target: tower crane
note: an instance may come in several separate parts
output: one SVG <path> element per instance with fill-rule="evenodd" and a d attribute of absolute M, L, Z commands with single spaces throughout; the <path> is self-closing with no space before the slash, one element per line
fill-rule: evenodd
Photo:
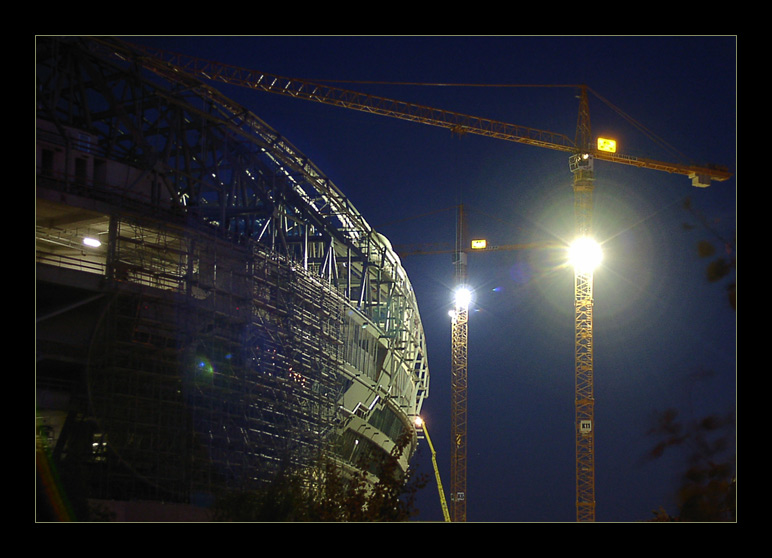
<path fill-rule="evenodd" d="M 488 246 L 487 240 L 479 239 L 469 241 L 467 237 L 466 215 L 463 204 L 457 206 L 455 245 L 451 248 L 447 245 L 411 247 L 394 247 L 400 256 L 453 253 L 455 288 L 454 309 L 450 312 L 451 318 L 451 482 L 450 491 L 453 522 L 465 522 L 467 501 L 467 444 L 468 374 L 468 340 L 470 289 L 467 284 L 468 252 L 500 250 L 515 250 L 544 247 L 543 243 L 496 245 Z"/>
<path fill-rule="evenodd" d="M 289 78 L 156 49 L 132 46 L 112 39 L 94 39 L 95 43 L 111 50 L 116 56 L 132 58 L 154 72 L 162 74 L 185 72 L 196 78 L 225 83 L 330 105 L 444 128 L 459 134 L 470 133 L 569 153 L 569 167 L 573 175 L 575 226 L 578 235 L 588 236 L 591 232 L 595 161 L 604 161 L 688 176 L 695 187 L 708 187 L 712 181 L 726 181 L 733 175 L 728 168 L 714 165 L 696 165 L 666 162 L 616 153 L 614 141 L 599 138 L 595 146 L 592 141 L 586 85 L 561 85 L 578 89 L 580 93 L 579 114 L 574 141 L 565 135 L 362 93 L 300 79 Z M 593 291 L 593 276 L 591 271 L 576 269 L 575 274 L 575 401 L 577 521 L 595 521 L 594 464 L 593 326 L 592 321 Z M 459 336 L 465 335 L 466 317 L 458 316 Z M 465 379 L 454 388 L 457 397 L 465 392 Z M 465 367 L 465 354 L 457 356 Z M 465 429 L 459 443 L 465 444 Z M 465 271 L 458 267 L 457 276 Z"/>
<path fill-rule="evenodd" d="M 451 480 L 450 484 L 451 514 L 453 522 L 466 522 L 467 437 L 468 351 L 468 331 L 469 289 L 467 285 L 467 248 L 464 206 L 460 204 L 457 208 L 455 245 L 451 248 L 447 247 L 428 249 L 404 248 L 394 247 L 400 256 L 422 254 L 453 253 L 455 293 L 454 308 L 450 311 L 451 321 Z"/>
<path fill-rule="evenodd" d="M 452 253 L 454 268 L 454 307 L 451 311 L 451 440 L 450 509 L 453 522 L 466 522 L 467 486 L 467 428 L 468 374 L 468 323 L 470 296 L 470 291 L 467 285 L 467 249 L 465 215 L 462 204 L 457 207 L 455 244 L 453 248 L 417 249 L 394 247 L 400 256 L 422 254 Z"/>

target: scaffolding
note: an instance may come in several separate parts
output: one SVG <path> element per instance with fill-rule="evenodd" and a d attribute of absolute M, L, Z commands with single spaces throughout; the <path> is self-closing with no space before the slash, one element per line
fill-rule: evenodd
<path fill-rule="evenodd" d="M 229 112 L 234 106 L 209 88 L 199 89 L 188 81 L 170 84 L 182 92 L 169 96 L 132 63 L 117 68 L 109 53 L 96 55 L 79 39 L 44 39 L 38 49 L 38 149 L 36 253 L 37 271 L 38 427 L 59 470 L 77 470 L 91 498 L 196 503 L 223 490 L 249 490 L 271 480 L 281 469 L 304 470 L 325 454 L 354 469 L 361 454 L 384 455 L 411 425 L 428 393 L 429 377 L 423 331 L 412 286 L 387 240 L 373 230 L 339 190 L 294 147 L 252 114 Z M 124 134 L 128 114 L 138 115 L 131 141 Z M 83 247 L 84 235 L 100 239 L 99 247 Z M 403 470 L 415 449 L 415 439 L 404 455 Z M 67 90 L 89 91 L 89 95 L 69 97 Z M 91 80 L 96 66 L 106 79 Z"/>

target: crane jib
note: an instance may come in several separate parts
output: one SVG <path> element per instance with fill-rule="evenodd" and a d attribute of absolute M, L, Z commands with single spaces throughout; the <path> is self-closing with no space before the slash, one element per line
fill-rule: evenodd
<path fill-rule="evenodd" d="M 215 80 L 247 88 L 256 89 L 335 106 L 446 128 L 457 134 L 475 134 L 565 152 L 576 152 L 578 145 L 564 134 L 546 131 L 419 105 L 311 82 L 300 79 L 283 77 L 175 53 L 129 45 L 120 41 L 110 41 L 108 47 L 127 57 L 138 48 L 150 56 L 139 61 L 155 71 L 164 71 L 152 62 L 165 60 L 176 70 L 208 80 Z M 692 179 L 694 186 L 703 187 L 708 186 L 712 180 L 725 181 L 733 176 L 727 168 L 713 165 L 700 166 L 663 162 L 645 158 L 592 150 L 595 159 L 684 175 Z M 107 43 L 98 39 L 93 40 L 98 43 Z"/>

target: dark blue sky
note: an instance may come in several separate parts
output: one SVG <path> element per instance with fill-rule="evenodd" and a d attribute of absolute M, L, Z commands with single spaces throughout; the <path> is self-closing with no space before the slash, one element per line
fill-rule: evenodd
<path fill-rule="evenodd" d="M 732 241 L 736 230 L 736 178 L 697 190 L 686 177 L 607 163 L 596 163 L 594 231 L 605 247 L 604 266 L 595 273 L 596 520 L 601 521 L 646 521 L 659 506 L 675 513 L 674 494 L 683 465 L 676 452 L 654 462 L 644 458 L 658 440 L 646 434 L 659 412 L 674 406 L 685 419 L 729 411 L 735 405 L 736 316 L 727 303 L 723 285 L 706 282 L 707 261 L 697 257 L 696 242 L 716 238 L 704 228 L 684 229 L 683 222 L 697 223 L 682 205 L 687 197 L 717 233 Z M 584 84 L 685 155 L 687 162 L 724 165 L 736 173 L 736 37 L 305 37 L 144 37 L 131 40 L 221 62 L 304 79 L 459 84 Z M 421 242 L 452 243 L 456 218 L 449 208 L 464 202 L 472 235 L 485 236 L 494 244 L 570 240 L 573 228 L 573 197 L 567 153 L 474 136 L 455 137 L 446 130 L 243 89 L 217 86 L 287 137 L 344 191 L 369 222 L 398 245 Z M 469 331 L 468 521 L 574 521 L 573 356 L 573 279 L 558 253 L 510 251 L 470 255 L 469 281 L 476 290 Z M 344 84 L 359 91 L 574 136 L 578 111 L 575 89 Z M 416 290 L 429 345 L 430 397 L 423 405 L 447 490 L 449 483 L 450 371 L 450 306 L 453 269 L 449 255 L 405 257 L 403 262 Z M 622 153 L 668 161 L 676 160 L 592 95 L 590 111 L 594 135 L 614 136 Z M 420 497 L 421 520 L 442 520 L 433 478 Z M 421 472 L 432 474 L 428 448 L 422 447 L 417 462 Z"/>

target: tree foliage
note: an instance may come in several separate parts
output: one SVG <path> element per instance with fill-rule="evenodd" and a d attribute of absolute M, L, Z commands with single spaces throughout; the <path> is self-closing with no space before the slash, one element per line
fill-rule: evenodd
<path fill-rule="evenodd" d="M 672 517 L 662 509 L 656 511 L 654 521 L 667 521 L 712 522 L 736 520 L 736 489 L 734 441 L 734 412 L 723 415 L 711 415 L 690 423 L 681 422 L 676 409 L 669 409 L 660 415 L 658 422 L 650 432 L 660 439 L 649 454 L 653 458 L 658 458 L 674 448 L 685 448 L 687 457 L 685 470 L 680 479 L 678 494 L 678 513 Z"/>
<path fill-rule="evenodd" d="M 657 425 L 649 432 L 660 438 L 651 451 L 650 457 L 657 458 L 676 448 L 686 449 L 686 466 L 681 476 L 677 496 L 678 512 L 674 517 L 661 508 L 653 512 L 655 521 L 736 521 L 736 484 L 734 435 L 735 431 L 734 410 L 724 415 L 712 414 L 690 423 L 682 422 L 676 409 L 668 409 L 659 416 Z M 727 301 L 736 312 L 736 282 L 733 275 L 736 267 L 735 245 L 736 239 L 728 240 L 719 233 L 713 223 L 695 209 L 687 197 L 683 207 L 692 214 L 712 239 L 697 241 L 697 253 L 700 258 L 709 260 L 706 269 L 706 280 L 711 283 L 726 281 Z M 684 228 L 692 229 L 694 225 L 684 224 Z"/>
<path fill-rule="evenodd" d="M 727 299 L 732 309 L 736 310 L 736 282 L 733 276 L 736 266 L 736 238 L 730 240 L 721 235 L 710 221 L 693 207 L 689 197 L 684 202 L 684 208 L 691 213 L 709 234 L 712 240 L 701 239 L 697 244 L 697 254 L 702 258 L 710 260 L 706 267 L 706 278 L 709 283 L 716 283 L 726 280 L 726 287 Z M 684 223 L 684 228 L 688 230 L 695 227 L 688 223 Z M 716 245 L 720 246 L 722 250 L 717 249 Z"/>
<path fill-rule="evenodd" d="M 264 489 L 253 491 L 236 491 L 225 494 L 218 498 L 211 511 L 213 521 L 264 522 L 371 522 L 406 521 L 416 513 L 415 502 L 417 492 L 427 484 L 426 476 L 418 476 L 411 470 L 404 476 L 398 462 L 410 439 L 407 431 L 388 456 L 376 463 L 364 464 L 357 473 L 346 473 L 330 458 L 321 458 L 316 465 L 303 471 L 293 471 L 286 467 Z M 369 482 L 365 472 L 369 467 L 376 471 L 378 480 L 374 483 Z"/>

